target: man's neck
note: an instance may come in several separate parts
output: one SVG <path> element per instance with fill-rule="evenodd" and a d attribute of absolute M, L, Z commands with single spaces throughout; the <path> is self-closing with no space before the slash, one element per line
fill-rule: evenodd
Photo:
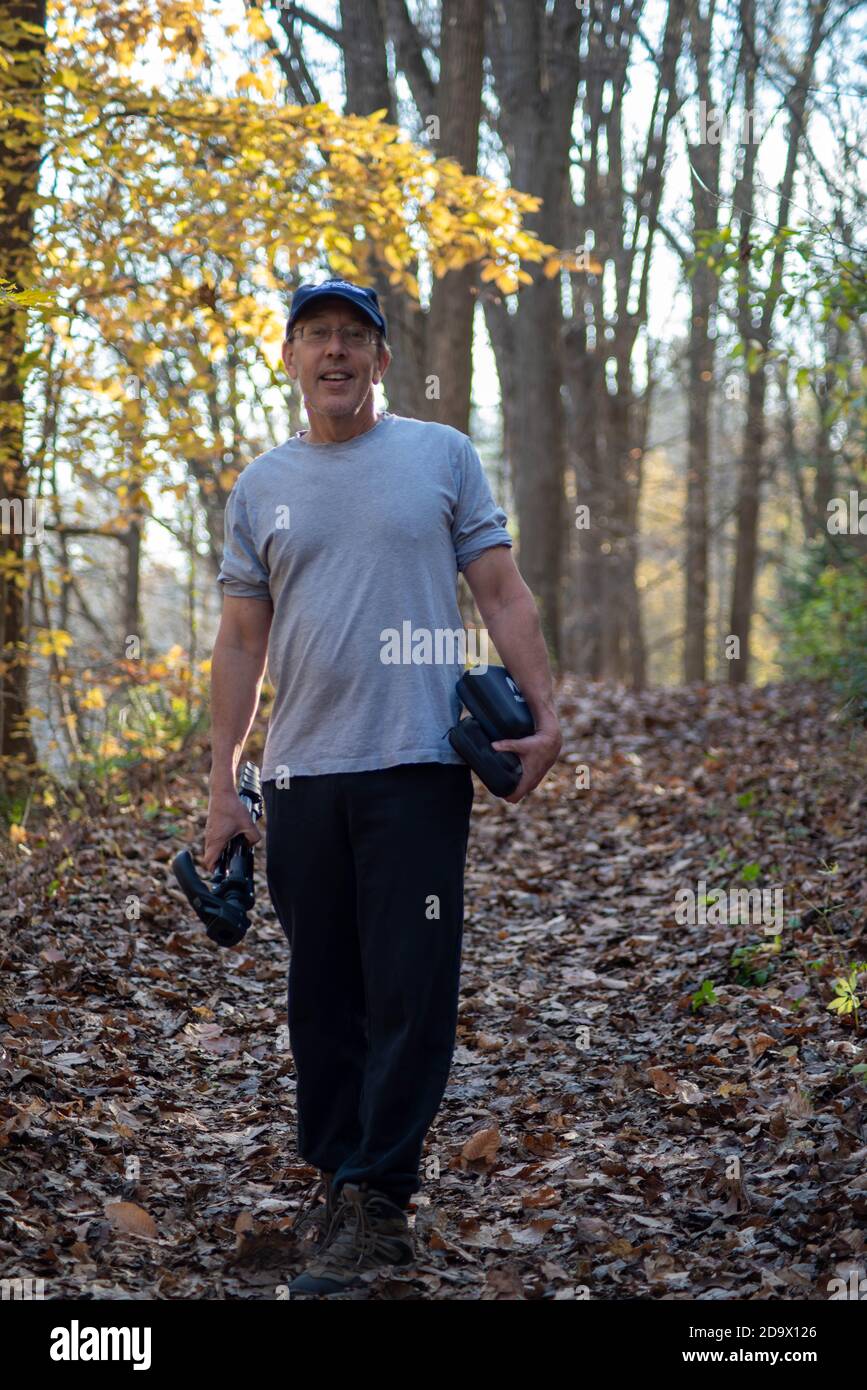
<path fill-rule="evenodd" d="M 302 438 L 303 442 L 315 445 L 342 443 L 361 435 L 376 426 L 383 417 L 384 412 L 374 412 L 372 416 L 365 419 L 363 423 L 359 424 L 359 417 L 324 417 L 320 418 L 315 414 L 310 414 L 310 427 L 304 431 L 299 431 L 297 437 Z"/>

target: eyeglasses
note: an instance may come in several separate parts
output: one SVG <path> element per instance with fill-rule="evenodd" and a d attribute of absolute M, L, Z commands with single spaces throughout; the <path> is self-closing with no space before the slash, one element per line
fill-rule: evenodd
<path fill-rule="evenodd" d="M 301 337 L 310 344 L 321 346 L 329 342 L 333 333 L 338 332 L 345 346 L 358 347 L 370 344 L 376 336 L 376 331 L 358 324 L 348 324 L 335 329 L 323 323 L 313 323 L 299 326 L 290 337 L 290 340 L 296 336 Z"/>

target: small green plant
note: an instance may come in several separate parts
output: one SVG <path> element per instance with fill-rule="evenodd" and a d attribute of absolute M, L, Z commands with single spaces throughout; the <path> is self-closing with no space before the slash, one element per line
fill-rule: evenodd
<path fill-rule="evenodd" d="M 849 969 L 848 977 L 840 977 L 833 981 L 835 998 L 828 1003 L 827 1009 L 835 1012 L 841 1017 L 852 1014 L 856 1029 L 858 1029 L 858 1014 L 862 1001 L 857 991 L 858 987 L 858 976 L 863 973 L 867 973 L 867 962 L 855 962 Z"/>
<path fill-rule="evenodd" d="M 781 938 L 778 934 L 770 941 L 757 942 L 738 947 L 733 951 L 729 963 L 731 968 L 736 971 L 736 982 L 746 986 L 757 986 L 765 984 L 775 971 L 777 962 L 774 958 L 781 953 Z"/>
<path fill-rule="evenodd" d="M 715 877 L 718 872 L 722 872 L 727 867 L 727 862 L 731 857 L 731 850 L 726 846 L 722 844 L 713 854 L 709 859 L 707 868 L 703 876 L 709 879 Z"/>
<path fill-rule="evenodd" d="M 700 986 L 691 997 L 691 1008 L 694 1013 L 707 1004 L 714 1004 L 718 1002 L 718 997 L 715 992 L 712 980 L 706 978 L 702 982 Z"/>

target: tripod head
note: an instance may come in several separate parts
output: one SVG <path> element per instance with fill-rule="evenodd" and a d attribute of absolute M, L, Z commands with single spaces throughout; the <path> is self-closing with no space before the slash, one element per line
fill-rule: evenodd
<path fill-rule="evenodd" d="M 214 869 L 210 889 L 198 874 L 190 850 L 181 851 L 175 858 L 172 865 L 175 877 L 199 918 L 205 925 L 208 936 L 222 947 L 232 947 L 242 940 L 249 926 L 247 912 L 254 906 L 253 847 L 241 833 L 227 842 Z M 263 805 L 259 768 L 248 760 L 243 766 L 238 785 L 238 794 L 254 822 L 262 815 Z"/>

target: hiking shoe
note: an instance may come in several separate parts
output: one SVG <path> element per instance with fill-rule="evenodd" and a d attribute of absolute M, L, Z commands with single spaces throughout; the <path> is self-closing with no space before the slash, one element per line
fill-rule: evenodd
<path fill-rule="evenodd" d="M 329 1230 L 335 1211 L 335 1205 L 332 1187 L 334 1174 L 323 1170 L 320 1181 L 311 1190 L 303 1202 L 295 1218 L 291 1229 L 294 1236 L 311 1236 L 315 1242 L 321 1242 Z"/>
<path fill-rule="evenodd" d="M 346 1182 L 340 1189 L 333 1219 L 320 1250 L 313 1258 L 305 1271 L 288 1285 L 289 1293 L 332 1294 L 361 1285 L 363 1273 L 395 1266 L 409 1266 L 415 1262 L 415 1251 L 406 1213 L 385 1195 L 363 1183 L 358 1186 Z"/>

